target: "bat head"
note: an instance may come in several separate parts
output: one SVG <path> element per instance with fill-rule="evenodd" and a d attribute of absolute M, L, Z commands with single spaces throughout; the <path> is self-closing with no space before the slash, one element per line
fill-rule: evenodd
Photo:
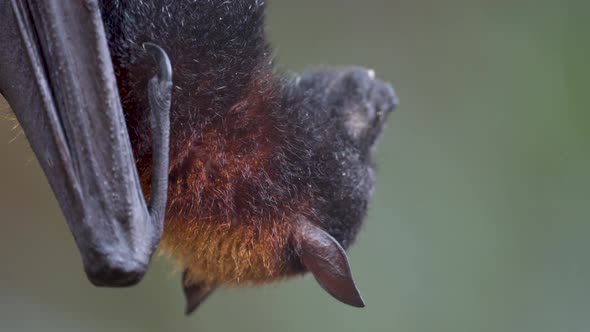
<path fill-rule="evenodd" d="M 374 189 L 375 179 L 374 150 L 390 113 L 398 105 L 398 99 L 391 85 L 375 77 L 374 71 L 361 67 L 338 67 L 309 71 L 294 79 L 289 96 L 289 103 L 293 104 L 299 117 L 298 121 L 306 124 L 307 130 L 305 136 L 310 143 L 313 176 L 311 180 L 318 189 L 316 193 L 319 198 L 316 205 L 322 216 L 321 226 L 345 248 L 353 241 L 365 216 L 368 204 Z"/>
<path fill-rule="evenodd" d="M 364 303 L 353 281 L 350 267 L 344 250 L 353 242 L 366 215 L 368 204 L 374 190 L 375 176 L 373 153 L 376 143 L 382 132 L 389 114 L 399 102 L 391 85 L 376 78 L 374 71 L 359 67 L 323 69 L 307 72 L 296 78 L 291 86 L 290 101 L 299 117 L 299 122 L 306 124 L 307 131 L 305 136 L 310 143 L 313 176 L 310 181 L 316 189 L 314 206 L 317 213 L 315 217 L 298 222 L 294 230 L 296 252 L 299 260 L 306 270 L 310 271 L 325 290 L 340 301 L 361 308 Z"/>
<path fill-rule="evenodd" d="M 313 90 L 321 92 L 317 101 L 321 106 L 336 123 L 335 129 L 340 131 L 341 138 L 363 154 L 371 151 L 382 131 L 389 114 L 399 102 L 390 84 L 376 78 L 373 70 L 360 67 L 349 67 L 347 68 L 335 68 L 316 71 L 305 74 L 298 78 L 297 85 L 304 90 Z"/>

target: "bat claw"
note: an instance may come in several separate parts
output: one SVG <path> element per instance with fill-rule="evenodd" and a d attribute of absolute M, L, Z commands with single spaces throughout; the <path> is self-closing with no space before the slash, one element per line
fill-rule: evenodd
<path fill-rule="evenodd" d="M 170 60 L 166 52 L 159 46 L 153 43 L 147 42 L 142 44 L 144 50 L 151 55 L 159 66 L 158 70 L 157 77 L 159 81 L 163 81 L 170 82 L 172 79 L 172 68 Z"/>
<path fill-rule="evenodd" d="M 157 63 L 158 67 L 158 73 L 148 81 L 148 96 L 151 114 L 152 144 L 152 189 L 148 205 L 148 209 L 152 223 L 155 227 L 160 237 L 162 232 L 167 198 L 169 156 L 170 122 L 170 111 L 172 92 L 172 69 L 170 60 L 165 51 L 157 45 L 152 43 L 144 43 L 143 46 L 145 50 L 153 56 Z"/>

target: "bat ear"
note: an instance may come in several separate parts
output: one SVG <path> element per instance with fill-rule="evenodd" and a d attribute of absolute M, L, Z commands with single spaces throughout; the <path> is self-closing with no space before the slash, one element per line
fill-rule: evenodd
<path fill-rule="evenodd" d="M 212 292 L 216 289 L 215 285 L 211 285 L 204 282 L 194 282 L 189 279 L 188 274 L 188 270 L 184 270 L 182 278 L 182 285 L 186 300 L 186 305 L 185 314 L 188 315 L 192 314 L 199 306 L 203 301 L 207 299 Z"/>
<path fill-rule="evenodd" d="M 304 222 L 299 229 L 298 234 L 298 246 L 300 258 L 302 263 L 314 276 L 322 288 L 335 298 L 340 301 L 355 307 L 365 307 L 364 302 L 353 280 L 352 274 L 345 251 L 333 237 L 323 230 L 309 222 Z"/>

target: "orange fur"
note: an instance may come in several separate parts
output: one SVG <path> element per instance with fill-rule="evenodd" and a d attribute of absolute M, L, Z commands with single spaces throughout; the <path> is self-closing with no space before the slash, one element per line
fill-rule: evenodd
<path fill-rule="evenodd" d="M 164 234 L 161 245 L 164 252 L 173 254 L 181 266 L 189 271 L 189 281 L 204 282 L 208 284 L 221 284 L 232 286 L 254 283 L 261 283 L 275 279 L 289 272 L 288 255 L 286 251 L 291 230 L 290 224 L 285 222 L 261 222 L 262 227 L 258 228 L 253 225 L 243 224 L 234 226 L 215 222 L 168 220 L 167 229 Z"/>
<path fill-rule="evenodd" d="M 272 111 L 276 96 L 270 71 L 260 71 L 250 84 L 249 93 L 214 121 L 197 131 L 190 133 L 185 141 L 175 144 L 178 148 L 171 151 L 171 155 L 167 211 L 163 237 L 160 247 L 162 251 L 175 257 L 183 269 L 187 269 L 189 281 L 212 284 L 236 285 L 266 282 L 297 271 L 290 265 L 292 254 L 289 244 L 298 213 L 308 205 L 309 197 L 292 197 L 287 201 L 264 205 L 259 204 L 259 189 L 273 184 L 282 171 L 269 161 L 282 138 L 281 124 L 271 122 L 268 112 Z M 145 159 L 137 161 L 144 192 L 149 195 L 151 171 L 151 160 Z"/>

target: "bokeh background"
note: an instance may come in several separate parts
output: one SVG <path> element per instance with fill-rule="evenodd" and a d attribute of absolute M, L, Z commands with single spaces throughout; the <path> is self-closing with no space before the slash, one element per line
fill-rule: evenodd
<path fill-rule="evenodd" d="M 171 263 L 159 257 L 140 286 L 128 289 L 99 289 L 91 286 L 84 275 L 78 253 L 57 204 L 25 138 L 8 118 L 0 120 L 0 331 L 425 331 L 590 331 L 590 102 L 589 1 L 425 0 L 338 1 L 334 0 L 274 1 L 270 2 L 269 29 L 282 69 L 298 71 L 316 64 L 359 64 L 373 67 L 381 78 L 393 82 L 401 100 L 380 145 L 378 188 L 366 227 L 349 254 L 357 282 L 368 304 L 364 310 L 352 309 L 329 298 L 309 276 L 257 289 L 219 290 L 191 318 L 185 318 L 178 276 L 170 272 Z M 5 109 L 1 116 L 11 117 Z"/>

